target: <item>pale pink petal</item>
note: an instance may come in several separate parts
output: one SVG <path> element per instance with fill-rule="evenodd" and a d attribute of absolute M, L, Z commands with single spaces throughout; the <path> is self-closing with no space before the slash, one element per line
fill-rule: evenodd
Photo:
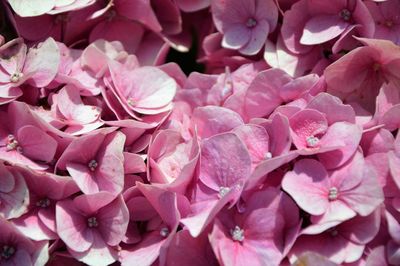
<path fill-rule="evenodd" d="M 231 25 L 224 33 L 223 39 L 222 42 L 222 46 L 229 49 L 238 49 L 244 46 L 247 42 L 251 41 L 252 34 L 252 30 L 249 29 L 244 25 L 240 23 L 236 23 L 238 24 Z"/>
<path fill-rule="evenodd" d="M 239 114 L 229 109 L 221 107 L 215 106 L 203 106 L 195 109 L 193 113 L 192 119 L 193 125 L 197 130 L 199 137 L 204 138 L 210 137 L 217 134 L 229 131 L 238 126 L 243 124 L 243 121 Z"/>
<path fill-rule="evenodd" d="M 98 232 L 94 231 L 93 234 L 93 244 L 88 250 L 81 252 L 75 250 L 68 246 L 68 250 L 71 255 L 78 260 L 90 265 L 96 265 L 103 266 L 110 265 L 118 259 L 118 251 L 113 248 L 108 246 L 101 237 Z"/>
<path fill-rule="evenodd" d="M 95 177 L 88 167 L 88 166 L 76 163 L 69 162 L 66 164 L 66 168 L 74 181 L 75 181 L 79 188 L 85 193 L 90 194 L 94 193 L 99 192 L 99 188 Z"/>
<path fill-rule="evenodd" d="M 45 42 L 39 44 L 37 48 L 31 48 L 28 52 L 25 63 L 23 71 L 24 75 L 30 76 L 29 83 L 37 87 L 43 87 L 48 85 L 55 77 L 57 73 L 60 62 L 60 54 L 58 46 L 52 38 L 48 38 Z"/>
<path fill-rule="evenodd" d="M 286 174 L 282 182 L 282 186 L 285 191 L 289 193 L 299 206 L 304 210 L 313 215 L 321 215 L 326 211 L 329 205 L 328 195 L 329 185 L 328 175 L 322 164 L 315 160 L 309 159 L 303 159 L 295 164 L 293 171 L 286 173 Z"/>
<path fill-rule="evenodd" d="M 78 252 L 82 252 L 88 250 L 92 246 L 93 240 L 93 236 L 92 231 L 87 229 L 87 222 L 84 216 L 82 216 L 76 208 L 71 200 L 67 200 L 58 202 L 56 206 L 56 216 L 57 232 L 61 239 L 66 243 L 68 247 Z"/>
<path fill-rule="evenodd" d="M 311 45 L 320 44 L 326 42 L 335 38 L 341 34 L 345 30 L 348 25 L 346 22 L 337 15 L 333 16 L 322 15 L 318 16 L 315 16 L 308 20 L 304 27 L 303 33 L 300 40 L 300 43 L 306 45 Z"/>
<path fill-rule="evenodd" d="M 42 15 L 51 10 L 55 5 L 55 1 L 53 0 L 9 0 L 10 5 L 11 5 L 14 10 L 19 16 L 26 17 L 37 16 Z"/>
<path fill-rule="evenodd" d="M 257 21 L 257 26 L 252 29 L 251 31 L 251 35 L 247 43 L 239 49 L 239 52 L 246 55 L 254 55 L 258 53 L 261 49 L 265 43 L 266 40 L 270 29 L 269 23 L 265 20 L 259 20 L 261 21 Z"/>

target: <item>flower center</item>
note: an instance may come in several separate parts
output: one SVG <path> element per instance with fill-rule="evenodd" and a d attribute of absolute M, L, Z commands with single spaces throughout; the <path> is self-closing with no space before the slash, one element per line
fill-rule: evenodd
<path fill-rule="evenodd" d="M 2 247 L 1 254 L 1 258 L 8 259 L 15 253 L 15 248 L 11 246 L 5 245 Z"/>
<path fill-rule="evenodd" d="M 228 187 L 220 187 L 219 190 L 219 195 L 221 198 L 225 196 L 230 190 L 230 188 Z"/>
<path fill-rule="evenodd" d="M 236 225 L 234 229 L 231 229 L 231 233 L 230 231 L 233 240 L 236 241 L 242 242 L 244 239 L 244 230 L 240 228 L 240 227 Z"/>
<path fill-rule="evenodd" d="M 374 63 L 372 67 L 374 69 L 372 70 L 376 72 L 380 70 L 381 66 L 379 63 Z"/>
<path fill-rule="evenodd" d="M 249 18 L 246 23 L 246 26 L 249 28 L 253 28 L 257 25 L 257 21 L 253 18 Z"/>
<path fill-rule="evenodd" d="M 94 171 L 95 171 L 98 165 L 97 161 L 93 159 L 94 160 L 91 160 L 88 164 L 89 169 L 93 172 Z"/>
<path fill-rule="evenodd" d="M 23 74 L 19 72 L 17 72 L 13 73 L 10 77 L 10 81 L 13 83 L 15 83 L 19 82 L 23 75 Z"/>
<path fill-rule="evenodd" d="M 22 147 L 20 147 L 18 142 L 15 138 L 14 135 L 10 134 L 9 136 L 8 134 L 7 141 L 6 150 L 9 151 L 16 150 L 21 153 L 22 153 Z"/>
<path fill-rule="evenodd" d="M 36 202 L 36 206 L 38 207 L 45 208 L 49 207 L 51 202 L 50 201 L 48 198 L 43 198 L 45 199 L 42 199 Z"/>
<path fill-rule="evenodd" d="M 316 137 L 312 135 L 310 136 L 306 139 L 307 146 L 310 147 L 314 147 L 318 145 L 319 141 L 320 140 Z"/>
<path fill-rule="evenodd" d="M 167 227 L 163 227 L 160 231 L 160 235 L 163 237 L 167 237 L 169 234 L 170 233 L 168 228 Z"/>
<path fill-rule="evenodd" d="M 336 200 L 338 196 L 338 189 L 336 187 L 332 187 L 329 189 L 328 198 L 331 202 L 332 201 Z"/>
<path fill-rule="evenodd" d="M 339 16 L 345 21 L 349 21 L 350 20 L 352 15 L 350 11 L 347 9 L 343 9 L 339 12 Z"/>
<path fill-rule="evenodd" d="M 271 159 L 272 157 L 272 153 L 270 152 L 268 152 L 264 154 L 264 159 Z"/>
<path fill-rule="evenodd" d="M 87 224 L 90 228 L 97 227 L 98 225 L 98 223 L 96 217 L 91 217 L 87 219 Z"/>

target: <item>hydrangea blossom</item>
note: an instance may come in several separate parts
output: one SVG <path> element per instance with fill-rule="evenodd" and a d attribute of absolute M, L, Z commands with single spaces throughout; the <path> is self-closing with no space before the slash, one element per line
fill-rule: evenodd
<path fill-rule="evenodd" d="M 166 266 L 241 265 L 400 265 L 400 149 L 399 0 L 175 0 L 57 0 L 5 0 L 0 3 L 0 197 L 0 265 L 161 265 Z"/>

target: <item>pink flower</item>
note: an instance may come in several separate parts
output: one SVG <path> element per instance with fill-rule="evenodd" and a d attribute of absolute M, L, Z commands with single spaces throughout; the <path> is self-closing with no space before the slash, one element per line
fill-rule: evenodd
<path fill-rule="evenodd" d="M 376 175 L 372 169 L 365 164 L 363 158 L 357 153 L 351 161 L 341 168 L 331 172 L 327 172 L 324 166 L 318 161 L 311 159 L 304 159 L 297 162 L 294 167 L 293 171 L 287 172 L 283 179 L 282 184 L 283 189 L 290 194 L 299 206 L 305 211 L 317 217 L 312 219 L 314 223 L 323 224 L 321 223 L 333 222 L 337 224 L 341 221 L 345 221 L 357 215 L 366 216 L 370 214 L 383 202 L 383 193 L 378 183 Z"/>
<path fill-rule="evenodd" d="M 48 249 L 48 242 L 44 241 L 36 242 L 29 239 L 16 229 L 12 223 L 0 217 L 0 229 L 2 233 L 0 235 L 0 263 L 3 265 L 36 265 L 41 266 L 46 264 L 49 258 Z"/>
<path fill-rule="evenodd" d="M 223 33 L 224 35 L 222 42 L 223 47 L 233 49 L 237 49 L 241 53 L 247 55 L 253 55 L 259 53 L 267 38 L 268 34 L 274 30 L 276 26 L 278 17 L 278 11 L 275 3 L 271 0 L 260 1 L 254 0 L 247 1 L 241 0 L 236 1 L 234 0 L 218 0 L 216 1 L 212 1 L 212 13 L 215 25 L 219 32 Z"/>
<path fill-rule="evenodd" d="M 106 192 L 101 192 L 97 194 L 79 196 L 73 199 L 69 199 L 57 202 L 56 207 L 56 223 L 57 233 L 67 246 L 70 254 L 78 260 L 91 265 L 107 265 L 113 263 L 117 258 L 117 252 L 116 247 L 122 240 L 127 230 L 129 215 L 128 210 L 121 196 L 116 197 L 113 201 L 114 196 Z"/>
<path fill-rule="evenodd" d="M 55 97 L 52 98 L 54 102 L 52 106 L 54 115 L 59 121 L 68 127 L 63 131 L 72 135 L 78 135 L 82 134 L 87 133 L 96 129 L 104 124 L 104 122 L 99 121 L 101 110 L 95 106 L 85 105 L 82 100 L 79 94 L 79 90 L 72 86 L 66 86 L 62 89 L 61 89 Z"/>
<path fill-rule="evenodd" d="M 291 102 L 307 95 L 318 82 L 318 76 L 313 74 L 294 79 L 282 70 L 278 69 L 269 69 L 259 73 L 253 80 L 249 86 L 245 94 L 244 108 L 245 112 L 250 118 L 263 117 L 270 115 L 277 107 L 286 102 Z"/>
<path fill-rule="evenodd" d="M 45 42 L 41 43 L 35 48 L 30 48 L 27 53 L 27 46 L 17 39 L 7 44 L 8 48 L 2 51 L 2 57 L 9 58 L 6 60 L 0 60 L 0 98 L 15 98 L 21 95 L 22 93 L 19 86 L 25 83 L 38 87 L 42 87 L 46 86 L 55 78 L 60 60 L 60 56 L 57 44 L 55 42 L 52 38 L 48 38 Z"/>
<path fill-rule="evenodd" d="M 159 69 L 155 67 L 142 67 L 133 69 L 129 69 L 118 62 L 113 62 L 109 64 L 113 84 L 112 91 L 115 96 L 126 112 L 134 118 L 141 120 L 136 113 L 148 115 L 154 115 L 169 111 L 171 110 L 172 106 L 171 102 L 175 94 L 177 87 L 175 80 Z"/>
<path fill-rule="evenodd" d="M 299 224 L 297 209 L 294 203 L 285 195 L 274 189 L 268 189 L 263 191 L 259 191 L 253 194 L 244 204 L 244 211 L 239 212 L 234 208 L 230 210 L 222 210 L 214 224 L 212 232 L 210 236 L 210 241 L 217 258 L 221 265 L 243 265 L 246 263 L 253 265 L 279 265 L 285 254 L 286 245 L 291 245 L 295 239 Z"/>
<path fill-rule="evenodd" d="M 124 193 L 124 197 L 129 210 L 130 218 L 129 229 L 123 242 L 134 245 L 123 249 L 120 254 L 120 260 L 122 265 L 130 265 L 135 264 L 144 265 L 152 265 L 158 258 L 162 265 L 165 261 L 166 249 L 174 237 L 180 220 L 180 212 L 188 208 L 188 203 L 185 198 L 172 192 L 154 186 L 137 183 L 137 186 L 132 188 Z"/>
<path fill-rule="evenodd" d="M 285 45 L 291 51 L 295 53 L 305 53 L 311 50 L 312 46 L 324 43 L 339 37 L 334 44 L 332 49 L 334 53 L 338 52 L 347 44 L 345 40 L 351 38 L 351 34 L 355 31 L 362 37 L 372 37 L 374 30 L 374 22 L 364 3 L 360 0 L 350 1 L 336 0 L 327 2 L 327 1 L 302 0 L 292 5 L 290 10 L 285 13 L 281 31 Z"/>
<path fill-rule="evenodd" d="M 41 121 L 31 114 L 26 104 L 14 102 L 8 105 L 8 111 L 6 112 L 0 111 L 0 116 L 3 123 L 0 129 L 0 158 L 13 164 L 17 164 L 23 166 L 27 166 L 34 169 L 38 169 L 42 170 L 48 167 L 46 164 L 53 160 L 58 144 L 56 140 L 42 129 Z"/>
<path fill-rule="evenodd" d="M 185 265 L 200 266 L 204 265 L 217 266 L 218 263 L 214 255 L 210 244 L 208 238 L 208 232 L 206 231 L 197 237 L 195 238 L 190 235 L 189 231 L 185 230 L 181 230 L 176 233 L 174 237 L 170 243 L 167 251 L 166 260 L 166 265 L 169 266 L 175 265 L 177 261 Z M 182 256 L 183 253 L 186 256 Z"/>
<path fill-rule="evenodd" d="M 294 261 L 301 253 L 308 251 L 315 252 L 324 256 L 338 264 L 355 262 L 362 256 L 366 244 L 374 238 L 378 232 L 380 224 L 380 209 L 364 217 L 360 216 L 357 216 L 334 227 L 320 228 L 313 230 L 315 228 L 305 228 L 291 250 L 289 256 L 290 261 Z"/>
<path fill-rule="evenodd" d="M 328 94 L 323 93 L 318 95 L 307 105 L 306 109 L 296 112 L 289 120 L 292 133 L 293 142 L 299 150 L 299 153 L 306 155 L 309 154 L 318 154 L 319 159 L 324 163 L 327 168 L 331 169 L 342 165 L 353 156 L 357 149 L 361 138 L 362 132 L 361 128 L 353 123 L 355 119 L 354 112 L 350 106 L 341 104 L 339 100 Z"/>
<path fill-rule="evenodd" d="M 62 170 L 67 170 L 84 194 L 95 194 L 101 191 L 106 191 L 114 195 L 118 194 L 122 191 L 124 180 L 124 161 L 123 152 L 125 137 L 121 132 L 114 132 L 114 128 L 102 129 L 76 139 L 67 147 L 57 163 L 56 168 Z"/>
<path fill-rule="evenodd" d="M 58 238 L 56 231 L 55 206 L 56 202 L 66 198 L 79 191 L 79 189 L 70 177 L 58 176 L 46 173 L 37 173 L 27 170 L 20 170 L 19 173 L 23 175 L 29 188 L 29 204 L 27 207 L 27 212 L 17 218 L 12 220 L 15 226 L 25 235 L 34 240 L 49 240 Z M 42 185 L 46 183 L 46 187 Z"/>
<path fill-rule="evenodd" d="M 192 213 L 181 221 L 188 229 L 193 237 L 197 237 L 213 219 L 218 212 L 229 202 L 232 207 L 239 198 L 244 185 L 249 177 L 251 172 L 251 159 L 248 150 L 241 140 L 233 133 L 223 133 L 204 140 L 201 145 L 201 151 L 199 175 L 199 181 L 193 193 L 192 204 Z"/>
<path fill-rule="evenodd" d="M 196 135 L 189 141 L 184 141 L 178 131 L 165 130 L 163 131 L 159 131 L 150 145 L 148 153 L 149 169 L 149 181 L 154 184 L 155 183 L 168 184 L 169 188 L 183 193 L 192 180 L 200 154 L 200 148 Z"/>
<path fill-rule="evenodd" d="M 375 3 L 371 1 L 366 1 L 365 3 L 375 22 L 375 32 L 373 37 L 377 39 L 384 39 L 389 40 L 396 44 L 400 44 L 400 37 L 399 33 L 400 29 L 400 18 L 398 15 L 400 11 L 400 4 L 396 1 L 385 1 L 382 3 Z"/>
<path fill-rule="evenodd" d="M 324 73 L 329 93 L 337 96 L 346 102 L 357 102 L 365 109 L 373 113 L 375 105 L 375 97 L 378 95 L 379 89 L 384 82 L 392 82 L 399 85 L 399 78 L 398 73 L 393 70 L 397 68 L 398 61 L 400 54 L 400 48 L 389 41 L 384 40 L 364 39 L 358 39 L 367 46 L 356 48 L 326 68 Z M 338 80 L 346 80 L 345 84 Z"/>

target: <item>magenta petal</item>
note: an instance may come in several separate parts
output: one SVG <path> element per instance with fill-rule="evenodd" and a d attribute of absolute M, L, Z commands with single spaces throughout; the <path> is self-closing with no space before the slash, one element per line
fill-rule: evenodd
<path fill-rule="evenodd" d="M 209 265 L 211 266 L 218 265 L 210 246 L 208 240 L 208 234 L 203 234 L 197 237 L 198 238 L 193 238 L 187 230 L 182 230 L 177 232 L 174 238 L 171 242 L 168 249 L 167 256 L 167 266 L 172 266 L 176 264 L 176 261 L 179 261 L 184 265 L 198 266 Z M 182 256 L 183 253 L 186 256 Z"/>
<path fill-rule="evenodd" d="M 200 171 L 200 180 L 207 186 L 217 191 L 222 187 L 226 187 L 229 188 L 240 182 L 244 183 L 250 174 L 251 161 L 250 156 L 243 142 L 233 133 L 222 133 L 224 134 L 217 135 L 203 141 L 201 148 Z"/>
<path fill-rule="evenodd" d="M 328 174 L 322 164 L 315 160 L 307 159 L 303 159 L 295 164 L 293 171 L 286 173 L 286 174 L 282 182 L 282 186 L 285 191 L 288 192 L 300 207 L 311 214 L 316 215 L 321 215 L 326 211 L 329 205 L 328 195 L 329 185 Z"/>
<path fill-rule="evenodd" d="M 263 117 L 270 114 L 274 109 L 280 105 L 283 101 L 279 94 L 279 89 L 292 80 L 292 78 L 283 71 L 279 69 L 270 69 L 265 71 L 261 72 L 254 78 L 246 92 L 245 99 L 245 110 L 250 118 L 257 117 Z"/>
<path fill-rule="evenodd" d="M 360 216 L 356 216 L 356 217 L 344 223 L 340 227 L 341 234 L 346 238 L 357 244 L 366 244 L 370 242 L 377 234 L 379 230 L 381 221 L 381 211 L 378 209 L 369 215 L 364 217 Z"/>
<path fill-rule="evenodd" d="M 263 127 L 249 124 L 250 125 L 243 125 L 236 128 L 232 131 L 234 133 L 241 139 L 246 146 L 249 152 L 253 164 L 257 165 L 259 162 L 269 158 L 268 154 L 269 150 L 269 137 L 266 131 Z"/>
<path fill-rule="evenodd" d="M 135 221 L 137 221 L 150 220 L 158 215 L 156 211 L 146 198 L 142 196 L 138 196 L 130 199 L 126 202 L 130 215 L 130 220 Z"/>
<path fill-rule="evenodd" d="M 360 142 L 362 134 L 362 129 L 357 125 L 346 122 L 337 122 L 330 126 L 326 133 L 320 142 L 321 146 L 328 147 L 342 147 L 336 150 L 324 153 L 318 154 L 318 157 L 323 164 L 324 164 L 326 168 L 330 169 L 338 167 L 342 165 L 352 157 L 356 151 Z"/>
<path fill-rule="evenodd" d="M 351 106 L 343 104 L 340 99 L 327 93 L 320 93 L 308 103 L 307 108 L 317 110 L 326 115 L 327 120 L 330 125 L 336 122 L 340 122 L 345 121 L 351 123 L 355 123 L 355 112 Z"/>
<path fill-rule="evenodd" d="M 169 226 L 173 228 L 173 227 L 177 226 L 180 217 L 179 217 L 177 209 L 177 203 L 176 194 L 166 190 L 158 188 L 154 186 L 138 183 L 137 185 L 139 190 L 140 190 L 160 216 L 163 221 Z"/>
<path fill-rule="evenodd" d="M 123 153 L 124 157 L 124 168 L 125 174 L 134 173 L 141 173 L 146 171 L 146 166 L 143 157 L 137 154 L 125 152 Z"/>
<path fill-rule="evenodd" d="M 365 165 L 363 172 L 363 177 L 360 184 L 355 188 L 349 191 L 343 192 L 343 200 L 355 211 L 362 216 L 366 216 L 372 213 L 383 201 L 384 197 L 382 189 L 379 185 L 377 177 L 373 169 L 369 166 Z"/>
<path fill-rule="evenodd" d="M 115 246 L 119 244 L 123 238 L 126 232 L 128 225 L 129 219 L 129 215 L 128 210 L 121 196 L 118 196 L 114 201 L 99 210 L 97 217 L 100 221 L 99 230 L 104 240 L 107 244 L 111 246 Z"/>
<path fill-rule="evenodd" d="M 289 152 L 290 148 L 292 144 L 292 140 L 290 132 L 289 122 L 287 117 L 279 114 L 275 114 L 272 118 L 272 122 L 265 126 L 268 133 L 270 139 L 269 144 L 269 149 L 273 156 L 281 155 Z"/>
<path fill-rule="evenodd" d="M 28 126 L 21 127 L 18 131 L 18 140 L 23 149 L 23 154 L 31 159 L 36 160 L 47 162 L 51 161 L 54 157 L 57 147 L 58 143 L 51 137 L 40 129 L 34 126 L 26 125 Z"/>

